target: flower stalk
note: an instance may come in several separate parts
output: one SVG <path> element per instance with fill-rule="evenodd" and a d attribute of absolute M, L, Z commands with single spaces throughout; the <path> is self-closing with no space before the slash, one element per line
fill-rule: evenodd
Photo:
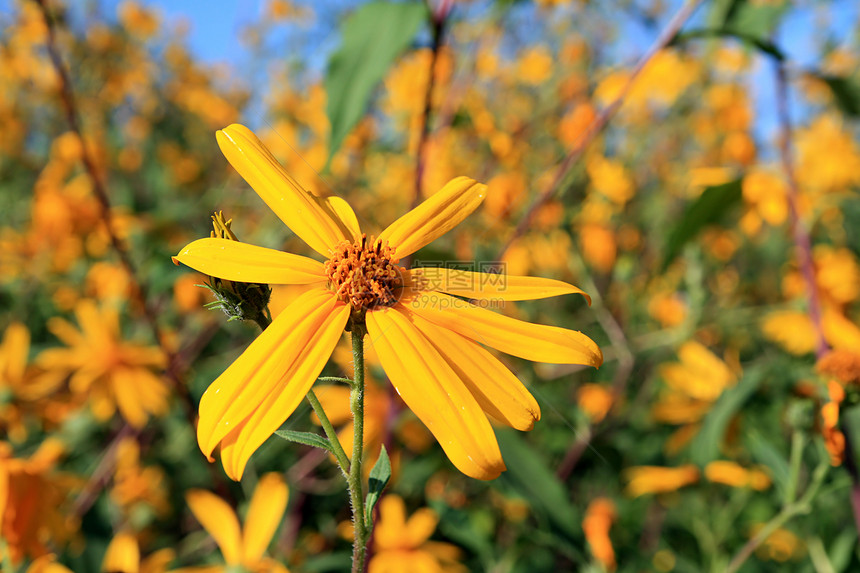
<path fill-rule="evenodd" d="M 364 416 L 364 337 L 366 333 L 366 327 L 362 324 L 358 324 L 354 322 L 352 326 L 352 346 L 354 365 L 354 379 L 351 386 L 350 401 L 350 406 L 353 417 L 353 427 L 354 431 L 352 460 L 349 469 L 348 484 L 353 514 L 354 537 L 353 546 L 353 562 L 352 569 L 353 573 L 360 573 L 364 571 L 367 546 L 369 539 L 370 529 L 366 520 L 362 481 L 363 440 Z"/>

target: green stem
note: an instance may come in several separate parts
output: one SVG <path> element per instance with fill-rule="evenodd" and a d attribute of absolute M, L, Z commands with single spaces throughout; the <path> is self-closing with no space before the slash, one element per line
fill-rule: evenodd
<path fill-rule="evenodd" d="M 350 403 L 353 419 L 354 431 L 352 461 L 349 472 L 348 481 L 351 502 L 353 511 L 354 533 L 352 573 L 360 573 L 364 571 L 369 532 L 366 521 L 362 482 L 363 435 L 364 417 L 364 346 L 363 339 L 366 331 L 363 325 L 352 324 L 352 345 L 354 364 L 354 379 L 351 390 Z"/>
<path fill-rule="evenodd" d="M 805 444 L 805 438 L 802 432 L 795 430 L 792 435 L 792 442 L 790 454 L 789 466 L 790 470 L 788 483 L 785 491 L 784 506 L 788 505 L 795 501 L 800 472 L 802 454 Z"/>
<path fill-rule="evenodd" d="M 726 569 L 726 573 L 735 573 L 761 544 L 766 541 L 771 534 L 795 516 L 811 512 L 811 503 L 819 491 L 829 468 L 829 460 L 822 460 L 818 467 L 814 470 L 812 480 L 801 498 L 787 505 L 756 534 L 753 538 L 749 540 L 733 558 Z"/>
<path fill-rule="evenodd" d="M 344 476 L 348 479 L 348 473 L 350 466 L 350 462 L 337 436 L 337 433 L 327 416 L 318 398 L 311 388 L 306 396 L 314 411 L 320 421 L 322 427 L 332 447 L 333 453 Z"/>

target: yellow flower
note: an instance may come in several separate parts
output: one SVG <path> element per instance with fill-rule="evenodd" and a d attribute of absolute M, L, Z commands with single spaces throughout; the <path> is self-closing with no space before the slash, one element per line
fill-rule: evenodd
<path fill-rule="evenodd" d="M 157 466 L 140 466 L 140 447 L 136 438 L 126 437 L 118 443 L 116 453 L 116 469 L 114 475 L 114 486 L 109 495 L 127 515 L 138 508 L 144 506 L 149 506 L 157 514 L 162 516 L 168 514 L 169 506 L 166 495 L 166 482 L 163 470 Z"/>
<path fill-rule="evenodd" d="M 73 573 L 73 572 L 61 564 L 55 563 L 56 556 L 52 554 L 47 554 L 38 558 L 31 563 L 25 573 Z"/>
<path fill-rule="evenodd" d="M 38 557 L 48 553 L 47 543 L 56 546 L 67 539 L 76 528 L 73 518 L 62 512 L 62 506 L 77 483 L 73 478 L 55 472 L 54 468 L 64 452 L 61 444 L 56 439 L 48 439 L 27 459 L 14 458 L 8 443 L 0 442 L 0 537 L 5 541 L 13 563 L 19 562 L 23 556 Z"/>
<path fill-rule="evenodd" d="M 609 534 L 613 522 L 617 516 L 615 505 L 610 499 L 601 497 L 593 500 L 588 507 L 582 525 L 585 536 L 594 557 L 608 570 L 615 570 L 616 566 L 615 554 Z"/>
<path fill-rule="evenodd" d="M 278 473 L 268 473 L 261 477 L 253 494 L 242 528 L 236 515 L 230 506 L 216 495 L 204 490 L 190 490 L 186 496 L 189 507 L 197 519 L 210 534 L 218 545 L 228 566 L 241 566 L 255 573 L 287 573 L 287 568 L 271 559 L 263 556 L 280 523 L 287 505 L 288 495 L 288 487 Z"/>
<path fill-rule="evenodd" d="M 374 528 L 374 554 L 369 563 L 368 573 L 399 573 L 405 571 L 420 573 L 434 573 L 452 569 L 461 570 L 457 563 L 459 556 L 459 548 L 448 543 L 428 541 L 438 522 L 438 516 L 431 508 L 419 508 L 407 520 L 404 500 L 395 494 L 388 494 L 379 502 L 379 519 Z"/>
<path fill-rule="evenodd" d="M 131 534 L 123 532 L 114 536 L 107 548 L 102 565 L 102 571 L 106 573 L 163 573 L 167 571 L 167 567 L 174 558 L 174 552 L 170 549 L 162 549 L 141 560 L 140 551 L 137 539 Z"/>
<path fill-rule="evenodd" d="M 766 489 L 770 486 L 771 481 L 767 473 L 759 468 L 747 469 L 734 462 L 725 460 L 716 460 L 708 464 L 705 468 L 704 472 L 707 479 L 712 482 L 739 488 L 749 487 L 760 491 Z"/>
<path fill-rule="evenodd" d="M 69 386 L 73 393 L 89 396 L 90 406 L 97 419 L 106 420 L 112 416 L 117 408 L 128 423 L 137 428 L 143 427 L 150 415 L 161 415 L 167 411 L 169 390 L 164 380 L 152 372 L 152 368 L 162 368 L 165 364 L 165 356 L 159 348 L 143 346 L 126 342 L 120 338 L 119 316 L 116 309 L 106 306 L 98 308 L 92 300 L 84 299 L 75 306 L 75 313 L 80 330 L 64 319 L 56 317 L 49 320 L 48 328 L 70 347 L 44 350 L 36 359 L 36 364 L 46 371 L 46 376 L 71 375 Z"/>
<path fill-rule="evenodd" d="M 629 497 L 637 497 L 648 494 L 673 492 L 689 484 L 696 483 L 699 479 L 699 470 L 693 465 L 687 465 L 675 468 L 652 466 L 638 466 L 625 469 L 623 473 L 624 477 L 628 482 L 625 492 Z"/>
<path fill-rule="evenodd" d="M 384 230 L 375 241 L 361 234 L 356 215 L 346 202 L 338 197 L 319 198 L 305 191 L 281 166 L 248 128 L 233 124 L 216 134 L 223 154 L 290 229 L 327 260 L 325 264 L 306 257 L 219 238 L 204 238 L 187 245 L 174 259 L 199 271 L 226 280 L 271 284 L 305 284 L 308 289 L 274 319 L 272 323 L 208 389 L 201 399 L 197 437 L 201 449 L 208 457 L 220 442 L 222 462 L 229 477 L 239 480 L 252 453 L 283 423 L 306 395 L 329 358 L 349 321 L 365 329 L 384 369 L 405 403 L 428 427 L 456 467 L 476 479 L 494 479 L 505 469 L 488 415 L 519 430 L 529 430 L 540 416 L 538 404 L 518 379 L 482 345 L 530 360 L 600 366 L 603 357 L 597 345 L 582 333 L 555 327 L 536 325 L 503 316 L 451 295 L 486 301 L 535 299 L 583 291 L 562 281 L 438 268 L 402 269 L 396 257 L 406 257 L 452 229 L 478 207 L 484 199 L 486 186 L 460 176 Z"/>

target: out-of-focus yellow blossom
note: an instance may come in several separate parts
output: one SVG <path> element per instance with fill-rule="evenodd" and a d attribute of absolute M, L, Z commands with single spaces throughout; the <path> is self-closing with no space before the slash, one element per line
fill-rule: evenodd
<path fill-rule="evenodd" d="M 671 292 L 659 292 L 652 297 L 648 304 L 648 309 L 649 315 L 659 322 L 664 327 L 672 327 L 677 326 L 684 322 L 689 312 L 688 304 L 679 293 Z"/>
<path fill-rule="evenodd" d="M 46 554 L 36 559 L 30 564 L 26 570 L 26 573 L 74 573 L 64 566 L 56 562 L 56 556 L 53 554 Z"/>
<path fill-rule="evenodd" d="M 131 534 L 126 532 L 122 532 L 115 535 L 108 546 L 103 560 L 101 570 L 105 573 L 165 573 L 169 564 L 174 558 L 174 551 L 168 548 L 160 550 L 141 560 L 140 550 L 137 539 Z M 182 571 L 190 571 L 186 569 Z"/>
<path fill-rule="evenodd" d="M 205 490 L 190 490 L 185 497 L 193 514 L 218 544 L 227 567 L 208 568 L 204 570 L 228 572 L 238 566 L 243 567 L 253 573 L 289 573 L 284 566 L 270 558 L 263 556 L 281 521 L 287 505 L 288 495 L 288 487 L 278 473 L 268 473 L 261 477 L 253 494 L 244 521 L 244 528 L 240 526 L 239 520 L 231 507 L 219 497 Z M 200 569 L 192 568 L 183 571 L 192 571 Z"/>
<path fill-rule="evenodd" d="M 623 472 L 623 477 L 628 483 L 625 489 L 625 494 L 631 497 L 638 497 L 643 495 L 673 492 L 683 487 L 698 482 L 700 474 L 698 468 L 692 464 L 678 467 L 638 466 L 626 468 Z"/>
<path fill-rule="evenodd" d="M 704 472 L 705 476 L 709 481 L 726 485 L 738 488 L 744 488 L 748 487 L 760 491 L 767 489 L 771 484 L 771 480 L 767 473 L 761 468 L 755 468 L 747 469 L 732 461 L 724 460 L 716 460 L 708 464 L 705 468 Z"/>
<path fill-rule="evenodd" d="M 625 99 L 624 106 L 637 110 L 650 103 L 665 107 L 671 106 L 686 89 L 696 81 L 699 74 L 699 65 L 691 58 L 684 56 L 672 49 L 664 49 L 653 57 L 635 80 Z M 629 80 L 629 71 L 621 70 L 610 74 L 600 82 L 595 91 L 595 97 L 602 105 L 607 105 L 619 97 Z"/>
<path fill-rule="evenodd" d="M 772 312 L 766 315 L 760 325 L 766 338 L 779 344 L 791 354 L 801 355 L 815 351 L 816 340 L 815 327 L 807 312 L 787 310 Z M 831 347 L 838 349 L 853 349 L 860 348 L 860 327 L 854 322 L 838 311 L 829 306 L 825 306 L 822 313 L 821 324 L 825 340 Z"/>
<path fill-rule="evenodd" d="M 678 352 L 680 362 L 663 364 L 657 369 L 666 386 L 652 409 L 653 418 L 660 422 L 682 426 L 666 445 L 667 451 L 677 451 L 696 435 L 698 428 L 697 424 L 707 413 L 724 390 L 734 385 L 738 378 L 725 362 L 721 360 L 700 343 L 693 341 L 689 341 L 681 346 Z"/>
<path fill-rule="evenodd" d="M 206 282 L 206 278 L 198 273 L 187 273 L 178 278 L 174 283 L 173 288 L 173 295 L 174 301 L 178 309 L 184 313 L 190 313 L 200 309 L 207 302 L 206 293 L 206 289 L 199 286 Z"/>
<path fill-rule="evenodd" d="M 488 183 L 487 197 L 484 202 L 483 212 L 488 220 L 496 223 L 507 220 L 518 211 L 526 197 L 528 185 L 525 176 L 522 172 L 508 172 L 494 176 Z"/>
<path fill-rule="evenodd" d="M 534 85 L 539 85 L 543 83 L 550 77 L 553 67 L 553 61 L 551 53 L 547 47 L 539 45 L 528 49 L 521 55 L 517 63 L 517 75 L 518 79 L 527 84 Z"/>
<path fill-rule="evenodd" d="M 813 120 L 809 127 L 797 130 L 795 137 L 798 158 L 797 163 L 797 177 L 802 188 L 815 192 L 823 192 L 848 191 L 849 187 L 860 183 L 860 150 L 851 132 L 844 128 L 842 120 L 836 115 L 822 115 Z"/>
<path fill-rule="evenodd" d="M 828 245 L 816 245 L 813 251 L 813 260 L 818 293 L 824 300 L 825 304 L 831 303 L 835 307 L 839 308 L 858 299 L 860 295 L 860 266 L 852 252 L 846 248 L 834 248 Z M 805 282 L 800 272 L 795 270 L 786 274 L 782 285 L 784 294 L 789 298 L 803 298 L 806 294 Z"/>
<path fill-rule="evenodd" d="M 388 494 L 379 502 L 379 517 L 374 529 L 373 543 L 374 553 L 370 560 L 368 569 L 369 573 L 399 573 L 406 571 L 417 573 L 458 572 L 466 572 L 465 568 L 458 563 L 460 552 L 459 548 L 448 543 L 428 541 L 438 522 L 438 515 L 430 508 L 419 508 L 407 520 L 405 504 L 402 498 L 394 494 Z"/>
<path fill-rule="evenodd" d="M 10 444 L 0 441 L 0 536 L 5 542 L 13 563 L 19 563 L 24 556 L 34 558 L 49 554 L 48 545 L 55 547 L 68 540 L 79 525 L 76 519 L 69 513 L 62 510 L 72 491 L 79 485 L 79 480 L 55 471 L 56 464 L 64 454 L 64 448 L 58 440 L 48 439 L 41 444 L 36 452 L 26 459 L 14 458 Z"/>
<path fill-rule="evenodd" d="M 669 388 L 695 399 L 712 402 L 716 400 L 726 388 L 733 386 L 737 382 L 737 378 L 728 365 L 698 342 L 690 341 L 682 345 L 678 351 L 680 362 L 663 364 L 659 369 L 659 373 Z"/>
<path fill-rule="evenodd" d="M 757 557 L 764 560 L 770 560 L 784 563 L 790 560 L 801 558 L 805 553 L 805 546 L 802 540 L 798 538 L 795 534 L 783 528 L 779 528 L 769 535 L 755 551 Z M 766 525 L 762 524 L 756 524 L 751 528 L 750 537 L 754 537 Z"/>
<path fill-rule="evenodd" d="M 587 102 L 578 104 L 574 107 L 563 116 L 558 125 L 558 139 L 569 148 L 575 147 L 586 133 L 590 125 L 594 122 L 597 114 L 593 106 Z M 589 176 L 596 187 L 595 180 L 596 176 L 589 171 Z M 595 159 L 603 159 L 599 156 L 595 156 Z M 591 166 L 591 160 L 587 165 Z M 597 175 L 598 178 L 602 173 Z"/>
<path fill-rule="evenodd" d="M 788 214 L 787 185 L 782 177 L 768 170 L 756 169 L 746 174 L 742 181 L 742 191 L 744 200 L 753 207 L 759 216 L 770 225 L 781 225 L 786 219 Z"/>
<path fill-rule="evenodd" d="M 829 401 L 822 406 L 821 411 L 822 425 L 821 429 L 827 450 L 830 455 L 832 465 L 836 466 L 841 465 L 844 457 L 845 437 L 838 426 L 840 409 L 841 404 L 845 398 L 845 387 L 849 385 L 856 386 L 860 384 L 860 354 L 855 350 L 833 350 L 824 355 L 816 364 L 816 370 L 824 377 L 828 377 L 827 384 Z"/>
<path fill-rule="evenodd" d="M 690 192 L 692 196 L 699 196 L 705 187 L 719 185 L 732 181 L 735 177 L 734 172 L 731 168 L 723 167 L 698 167 L 690 170 L 689 177 L 691 191 Z"/>
<path fill-rule="evenodd" d="M 126 437 L 117 445 L 116 456 L 116 467 L 114 475 L 114 485 L 110 492 L 111 499 L 128 514 L 139 506 L 148 506 L 158 515 L 162 516 L 168 513 L 170 507 L 167 499 L 165 475 L 163 470 L 157 466 L 140 466 L 140 448 L 136 439 L 132 437 Z"/>
<path fill-rule="evenodd" d="M 582 525 L 583 531 L 593 556 L 599 562 L 609 571 L 614 571 L 616 567 L 615 554 L 609 534 L 611 527 L 617 516 L 615 505 L 609 498 L 596 498 L 588 506 Z"/>
<path fill-rule="evenodd" d="M 58 316 L 49 320 L 48 327 L 68 348 L 45 349 L 36 359 L 36 365 L 45 370 L 47 376 L 70 376 L 69 387 L 73 393 L 87 396 L 93 414 L 100 420 L 108 420 L 118 408 L 123 417 L 135 428 L 143 427 L 150 415 L 163 415 L 168 409 L 169 389 L 164 379 L 154 373 L 153 369 L 166 366 L 166 357 L 160 348 L 144 346 L 123 341 L 120 334 L 119 314 L 116 309 L 106 305 L 99 308 L 93 300 L 85 299 L 76 304 L 75 313 L 79 328 Z"/>
<path fill-rule="evenodd" d="M 143 7 L 135 1 L 131 0 L 124 0 L 118 7 L 117 11 L 119 21 L 128 32 L 134 36 L 145 39 L 153 35 L 158 29 L 159 24 L 157 15 L 153 11 Z"/>
<path fill-rule="evenodd" d="M 737 46 L 733 45 L 722 45 L 716 50 L 715 57 L 715 63 L 718 70 L 727 74 L 738 74 L 744 71 L 749 67 L 751 59 L 748 53 Z"/>
<path fill-rule="evenodd" d="M 583 258 L 591 265 L 602 273 L 609 273 L 615 264 L 617 253 L 617 246 L 614 232 L 606 226 L 594 223 L 588 223 L 580 226 L 579 233 Z"/>
<path fill-rule="evenodd" d="M 580 409 L 584 411 L 592 423 L 598 423 L 602 421 L 611 408 L 614 402 L 614 397 L 612 392 L 608 389 L 598 384 L 588 383 L 580 386 L 577 391 L 577 401 Z"/>
<path fill-rule="evenodd" d="M 724 138 L 721 151 L 724 159 L 728 162 L 734 162 L 746 166 L 751 164 L 756 159 L 756 148 L 755 143 L 749 134 L 740 130 L 736 130 L 728 133 Z"/>
<path fill-rule="evenodd" d="M 621 162 L 598 155 L 592 155 L 587 159 L 586 168 L 591 184 L 595 190 L 617 204 L 622 206 L 632 198 L 635 192 L 635 187 L 631 176 Z"/>

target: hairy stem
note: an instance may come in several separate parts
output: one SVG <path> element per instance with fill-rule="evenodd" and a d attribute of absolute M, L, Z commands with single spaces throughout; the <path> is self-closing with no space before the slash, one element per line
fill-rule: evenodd
<path fill-rule="evenodd" d="M 353 513 L 354 535 L 352 572 L 357 573 L 364 572 L 369 532 L 365 516 L 365 510 L 362 481 L 363 436 L 364 416 L 364 346 L 363 339 L 366 332 L 363 325 L 353 325 L 352 334 L 352 345 L 354 364 L 354 381 L 351 389 L 350 404 L 353 417 L 354 436 L 353 441 L 353 450 L 348 479 L 349 490 Z"/>

